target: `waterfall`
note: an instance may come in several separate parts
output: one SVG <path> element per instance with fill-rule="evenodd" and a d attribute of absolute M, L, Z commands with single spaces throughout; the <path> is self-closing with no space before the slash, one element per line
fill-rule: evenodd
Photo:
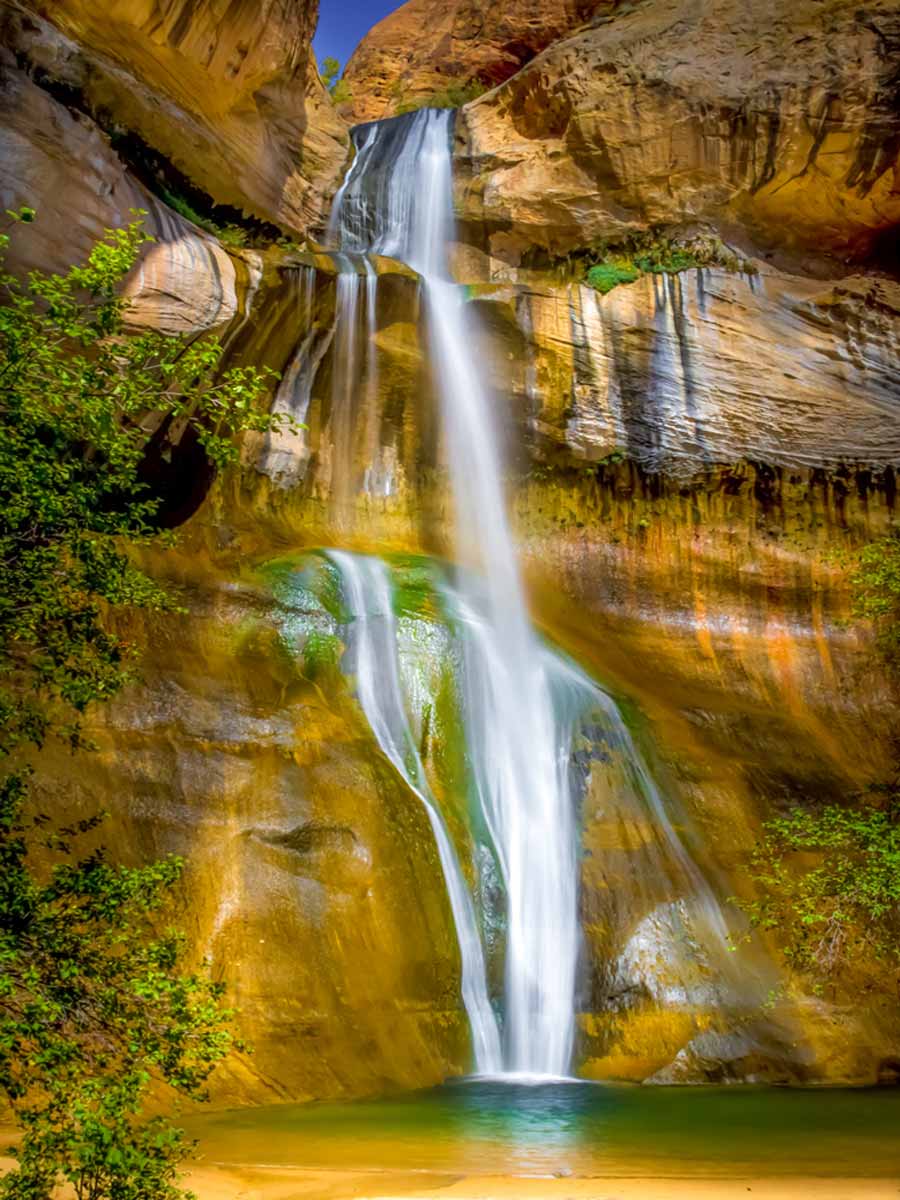
<path fill-rule="evenodd" d="M 358 385 L 358 362 L 359 330 L 357 318 L 360 290 L 360 279 L 355 262 L 348 255 L 334 254 L 334 259 L 339 271 L 336 279 L 334 359 L 331 406 L 331 420 L 333 455 L 331 474 L 333 507 L 338 526 L 344 526 L 348 523 L 353 487 L 353 450 L 356 390 Z"/>
<path fill-rule="evenodd" d="M 501 1067 L 500 1040 L 496 1020 L 488 997 L 483 950 L 474 909 L 454 848 L 429 787 L 419 753 L 409 727 L 401 689 L 397 653 L 397 640 L 390 578 L 385 564 L 377 559 L 330 550 L 328 557 L 341 573 L 344 600 L 352 619 L 349 642 L 354 662 L 357 696 L 380 748 L 424 806 L 436 841 L 458 938 L 462 969 L 462 995 L 472 1032 L 476 1069 L 483 1074 L 497 1073 Z"/>
<path fill-rule="evenodd" d="M 563 763 L 570 749 L 559 750 L 544 657 L 529 620 L 515 550 L 505 510 L 500 459 L 488 395 L 472 353 L 472 337 L 463 290 L 449 278 L 448 248 L 453 236 L 451 154 L 452 112 L 423 110 L 409 117 L 357 129 L 358 154 L 337 202 L 332 225 L 340 234 L 341 252 L 375 252 L 403 259 L 421 275 L 435 379 L 440 393 L 455 505 L 457 560 L 473 569 L 459 573 L 460 614 L 481 629 L 479 659 L 467 674 L 467 733 L 480 802 L 502 872 L 507 900 L 507 939 L 504 1004 L 504 1070 L 517 1075 L 558 1076 L 568 1075 L 574 1039 L 574 995 L 579 942 L 575 818 Z"/>

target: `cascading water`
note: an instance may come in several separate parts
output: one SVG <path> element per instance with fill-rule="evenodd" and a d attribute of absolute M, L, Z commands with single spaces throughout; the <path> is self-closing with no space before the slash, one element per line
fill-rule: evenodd
<path fill-rule="evenodd" d="M 489 811 L 473 811 L 457 850 L 445 825 L 429 772 L 435 771 L 443 794 L 447 786 L 445 751 L 464 723 L 473 797 L 483 796 L 491 763 L 492 682 L 497 674 L 493 627 L 470 603 L 475 580 L 462 589 L 437 562 L 392 567 L 382 559 L 329 550 L 325 555 L 338 574 L 344 610 L 335 618 L 320 609 L 324 621 L 337 621 L 347 652 L 343 661 L 378 746 L 425 808 L 434 833 L 458 935 L 462 964 L 462 994 L 472 1031 L 477 1072 L 495 1075 L 502 1061 L 497 1024 L 488 996 L 485 961 L 499 949 L 491 936 L 502 919 L 492 844 L 500 842 Z M 617 914 L 649 913 L 607 963 L 606 979 L 613 994 L 633 985 L 634 973 L 650 965 L 652 994 L 665 994 L 674 1003 L 734 1007 L 737 994 L 747 994 L 745 977 L 735 992 L 728 979 L 730 956 L 722 953 L 725 929 L 716 898 L 677 835 L 662 800 L 612 699 L 574 664 L 544 643 L 537 648 L 552 715 L 558 788 L 627 840 L 637 835 L 624 877 L 611 862 L 597 867 L 615 888 L 604 889 L 612 907 L 593 916 L 604 926 Z M 653 931 L 674 932 L 662 976 L 654 966 Z M 302 587 L 330 589 L 312 567 L 301 570 Z M 465 856 L 479 883 L 474 897 L 470 896 L 460 862 Z M 487 946 L 481 944 L 476 906 L 484 923 Z"/>
<path fill-rule="evenodd" d="M 456 512 L 457 558 L 473 569 L 460 574 L 461 620 L 475 620 L 487 630 L 485 657 L 468 672 L 467 732 L 480 802 L 493 839 L 507 896 L 507 938 L 504 1005 L 504 1068 L 511 1074 L 559 1077 L 568 1074 L 574 1038 L 574 994 L 579 941 L 574 807 L 560 754 L 543 654 L 529 621 L 504 500 L 501 469 L 488 396 L 473 360 L 464 294 L 449 276 L 448 249 L 453 230 L 451 160 L 452 112 L 423 110 L 410 117 L 357 130 L 358 156 L 337 199 L 332 227 L 339 232 L 341 252 L 374 252 L 403 259 L 422 276 L 435 378 L 440 392 Z"/>
<path fill-rule="evenodd" d="M 330 550 L 328 557 L 341 574 L 344 598 L 353 620 L 350 642 L 358 698 L 380 748 L 424 806 L 434 834 L 446 883 L 459 943 L 462 968 L 462 995 L 471 1026 L 476 1067 L 481 1074 L 498 1073 L 502 1064 L 499 1033 L 487 990 L 484 957 L 475 913 L 455 850 L 429 787 L 424 769 L 408 724 L 400 683 L 390 578 L 386 567 L 380 560 Z"/>

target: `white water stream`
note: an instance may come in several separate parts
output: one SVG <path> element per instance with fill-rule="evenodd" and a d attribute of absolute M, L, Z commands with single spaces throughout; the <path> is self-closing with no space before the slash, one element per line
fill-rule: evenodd
<path fill-rule="evenodd" d="M 391 583 L 387 567 L 381 560 L 332 550 L 327 555 L 341 573 L 344 600 L 353 619 L 349 641 L 358 698 L 380 748 L 425 807 L 437 845 L 459 943 L 462 971 L 462 995 L 471 1026 L 476 1067 L 481 1074 L 499 1073 L 502 1063 L 499 1032 L 487 991 L 484 956 L 475 912 L 454 847 L 431 792 L 406 714 L 399 673 L 396 625 L 393 612 Z"/>
<path fill-rule="evenodd" d="M 504 1013 L 504 1069 L 515 1074 L 560 1076 L 568 1074 L 574 1038 L 574 993 L 579 940 L 574 806 L 565 781 L 569 746 L 560 754 L 543 656 L 529 620 L 506 510 L 489 396 L 475 364 L 463 290 L 450 279 L 447 250 L 453 235 L 451 149 L 452 113 L 425 109 L 410 118 L 371 126 L 363 132 L 357 159 L 337 201 L 335 220 L 342 251 L 371 252 L 402 258 L 422 276 L 434 377 L 440 392 L 456 510 L 457 559 L 474 569 L 460 574 L 461 618 L 475 620 L 483 633 L 481 659 L 468 672 L 467 737 L 479 798 L 501 868 L 508 904 Z"/>
<path fill-rule="evenodd" d="M 463 968 L 463 998 L 471 1024 L 477 1071 L 521 1078 L 565 1077 L 570 1073 L 575 1034 L 575 998 L 580 939 L 578 912 L 579 852 L 571 764 L 574 739 L 587 712 L 600 713 L 608 741 L 629 763 L 628 804 L 644 805 L 709 930 L 720 941 L 727 936 L 717 901 L 679 839 L 614 703 L 583 674 L 544 646 L 531 626 L 506 508 L 492 401 L 475 358 L 477 340 L 463 291 L 450 277 L 449 248 L 454 236 L 451 163 L 452 112 L 427 110 L 356 129 L 357 155 L 336 200 L 329 231 L 339 242 L 339 257 L 373 253 L 405 260 L 421 277 L 433 374 L 440 398 L 455 509 L 457 578 L 441 587 L 443 602 L 463 653 L 462 687 L 467 757 L 477 799 L 502 878 L 507 910 L 502 1036 L 488 997 L 484 954 L 476 916 L 456 854 L 431 793 L 409 725 L 400 681 L 389 572 L 381 561 L 332 551 L 329 556 L 341 572 L 345 597 L 354 619 L 349 641 L 356 660 L 357 693 L 381 749 L 425 805 L 438 844 L 459 939 Z M 355 323 L 358 282 L 340 276 L 340 306 Z M 367 263 L 367 331 L 373 355 L 375 284 Z M 337 364 L 343 390 L 348 364 Z"/>

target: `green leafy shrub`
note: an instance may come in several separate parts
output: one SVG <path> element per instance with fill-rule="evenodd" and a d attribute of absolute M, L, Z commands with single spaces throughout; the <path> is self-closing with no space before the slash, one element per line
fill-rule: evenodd
<path fill-rule="evenodd" d="M 330 94 L 333 102 L 337 104 L 343 103 L 352 99 L 352 94 L 348 83 L 341 76 L 341 65 L 338 59 L 328 55 L 320 65 L 320 74 L 323 83 Z"/>
<path fill-rule="evenodd" d="M 160 503 L 139 480 L 148 435 L 144 424 L 149 413 L 191 427 L 215 468 L 228 467 L 239 459 L 235 435 L 247 430 L 265 431 L 280 423 L 260 404 L 269 376 L 250 367 L 219 371 L 221 349 L 214 340 L 167 337 L 154 331 L 128 332 L 119 287 L 148 237 L 138 223 L 109 233 L 84 263 L 61 276 L 32 272 L 23 284 L 0 267 L 0 563 L 0 752 L 11 752 L 22 739 L 39 745 L 50 728 L 51 710 L 60 703 L 77 716 L 93 700 L 110 698 L 126 680 L 133 648 L 113 632 L 105 614 L 119 605 L 168 609 L 174 600 L 135 567 L 118 539 L 144 543 L 158 535 L 154 520 Z M 63 723 L 73 745 L 78 745 L 77 722 Z"/>
<path fill-rule="evenodd" d="M 895 531 L 887 536 L 871 543 L 862 550 L 858 566 L 851 580 L 854 596 L 854 615 L 858 618 L 875 622 L 880 650 L 894 666 L 900 658 L 900 531 Z"/>
<path fill-rule="evenodd" d="M 62 1179 L 72 1185 L 78 1200 L 169 1200 L 181 1194 L 176 1185 L 180 1160 L 190 1151 L 182 1133 L 162 1117 L 148 1119 L 141 1113 L 147 1085 L 154 1078 L 195 1099 L 204 1099 L 207 1076 L 233 1045 L 228 1026 L 233 1014 L 221 1005 L 222 989 L 204 973 L 184 969 L 185 938 L 162 926 L 184 864 L 174 858 L 133 869 L 109 864 L 101 851 L 77 854 L 79 840 L 91 832 L 98 819 L 50 832 L 44 818 L 24 820 L 25 778 L 9 774 L 0 785 L 0 1084 L 25 1134 L 14 1152 L 18 1166 L 0 1182 L 0 1194 L 19 1200 L 45 1200 Z"/>
<path fill-rule="evenodd" d="M 778 930 L 784 939 L 784 955 L 792 965 L 821 979 L 831 977 L 845 962 L 870 954 L 900 962 L 897 920 L 900 915 L 900 791 L 894 786 L 882 789 L 876 803 L 870 798 L 848 807 L 831 805 L 818 812 L 799 810 L 766 823 L 764 834 L 752 857 L 751 874 L 762 890 L 762 899 L 741 903 L 753 925 L 765 930 Z"/>
<path fill-rule="evenodd" d="M 140 479 L 150 414 L 193 431 L 215 468 L 238 462 L 236 435 L 277 425 L 260 403 L 269 378 L 251 367 L 222 370 L 216 342 L 128 330 L 121 286 L 148 237 L 137 223 L 110 232 L 83 263 L 58 276 L 34 271 L 22 282 L 0 265 L 0 758 L 42 746 L 49 737 L 64 738 L 73 750 L 89 748 L 81 729 L 89 705 L 111 698 L 131 676 L 137 650 L 115 630 L 115 610 L 132 606 L 173 611 L 176 600 L 133 563 L 128 547 L 157 539 L 159 500 Z M 163 925 L 183 866 L 176 858 L 132 868 L 110 864 L 101 849 L 80 849 L 102 822 L 97 816 L 58 830 L 43 814 L 27 817 L 29 769 L 19 766 L 0 777 L 0 1086 L 23 1128 L 17 1169 L 4 1176 L 0 1192 L 17 1200 L 47 1200 L 60 1178 L 70 1182 L 79 1200 L 164 1200 L 175 1195 L 176 1166 L 188 1147 L 168 1121 L 143 1116 L 143 1099 L 153 1078 L 199 1098 L 209 1072 L 231 1045 L 220 990 L 203 973 L 185 970 L 185 940 Z M 21 227 L 32 222 L 35 212 L 26 208 L 11 216 Z"/>
<path fill-rule="evenodd" d="M 634 282 L 640 277 L 641 271 L 634 265 L 622 259 L 596 264 L 587 271 L 586 282 L 592 287 L 603 294 L 607 294 L 619 285 Z"/>
<path fill-rule="evenodd" d="M 477 80 L 457 80 L 448 82 L 445 87 L 425 96 L 401 102 L 394 108 L 398 115 L 426 108 L 447 109 L 456 109 L 462 107 L 484 94 L 487 90 L 487 86 Z"/>

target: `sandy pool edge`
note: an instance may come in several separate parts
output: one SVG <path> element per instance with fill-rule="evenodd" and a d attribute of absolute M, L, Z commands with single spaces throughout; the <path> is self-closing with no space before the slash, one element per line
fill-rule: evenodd
<path fill-rule="evenodd" d="M 620 1200 L 794 1200 L 898 1200 L 900 1196 L 900 1173 L 896 1179 L 833 1179 L 806 1177 L 720 1179 L 542 1178 L 511 1176 L 463 1176 L 449 1174 L 347 1171 L 201 1166 L 189 1169 L 183 1183 L 201 1200 Z"/>

